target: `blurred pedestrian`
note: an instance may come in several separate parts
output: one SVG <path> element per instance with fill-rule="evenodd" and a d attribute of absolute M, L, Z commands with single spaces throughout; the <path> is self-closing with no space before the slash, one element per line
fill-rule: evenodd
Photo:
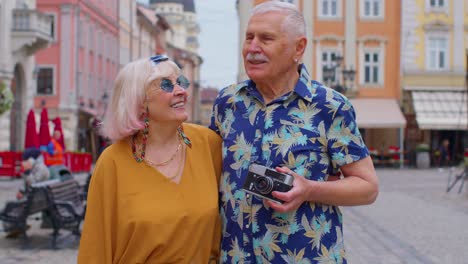
<path fill-rule="evenodd" d="M 44 162 L 44 158 L 41 152 L 38 148 L 29 148 L 23 151 L 21 164 L 24 172 L 23 177 L 25 185 L 25 191 L 27 191 L 32 184 L 48 180 L 50 175 L 50 172 Z"/>
<path fill-rule="evenodd" d="M 438 149 L 439 157 L 439 163 L 438 161 L 439 166 L 443 167 L 448 166 L 451 164 L 451 160 L 450 149 L 449 150 L 450 143 L 448 139 L 443 139 Z"/>
<path fill-rule="evenodd" d="M 44 160 L 40 150 L 37 148 L 32 147 L 32 148 L 25 149 L 22 155 L 22 160 L 21 164 L 23 173 L 24 187 L 19 190 L 16 194 L 16 199 L 21 201 L 25 197 L 30 190 L 31 185 L 37 183 L 45 181 L 49 179 L 50 172 L 46 165 L 44 164 Z M 24 230 L 16 229 L 13 227 L 17 226 L 9 223 L 3 223 L 3 228 L 7 233 L 6 238 L 15 238 L 22 234 Z M 27 225 L 26 228 L 30 228 Z"/>
<path fill-rule="evenodd" d="M 175 63 L 162 54 L 146 59 L 137 60 L 126 65 L 118 74 L 111 104 L 106 113 L 102 129 L 103 135 L 115 142 L 103 151 L 96 164 L 88 191 L 87 209 L 78 256 L 78 263 L 207 263 L 210 258 L 219 258 L 220 223 L 218 208 L 218 184 L 221 167 L 221 138 L 208 128 L 183 122 L 187 120 L 187 102 L 189 83 Z"/>
<path fill-rule="evenodd" d="M 47 156 L 45 161 L 47 166 L 62 165 L 64 165 L 64 151 L 60 141 L 62 134 L 59 130 L 55 130 L 52 137 L 50 142 L 47 146 Z"/>

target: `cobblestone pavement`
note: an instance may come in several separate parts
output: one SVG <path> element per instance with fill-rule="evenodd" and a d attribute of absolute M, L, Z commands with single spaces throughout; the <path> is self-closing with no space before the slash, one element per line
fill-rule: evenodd
<path fill-rule="evenodd" d="M 464 227 L 468 222 L 468 186 L 458 195 L 458 185 L 447 194 L 446 189 L 449 170 L 430 169 L 432 170 L 379 170 L 378 174 L 380 181 L 380 193 L 376 202 L 370 206 L 350 207 L 343 208 L 344 230 L 345 247 L 348 251 L 349 263 L 367 263 L 398 264 L 402 263 L 419 264 L 457 264 L 468 263 L 468 229 Z"/>
<path fill-rule="evenodd" d="M 344 216 L 344 231 L 345 245 L 348 255 L 348 263 L 353 264 L 398 264 L 402 263 L 417 264 L 457 264 L 468 263 L 468 251 L 466 247 L 468 243 L 468 229 L 463 228 L 468 221 L 468 186 L 458 195 L 458 186 L 449 193 L 445 192 L 449 170 L 441 171 L 437 169 L 423 170 L 402 169 L 404 170 L 381 169 L 377 171 L 380 181 L 380 193 L 376 202 L 370 206 L 350 207 L 342 208 Z M 61 264 L 76 263 L 76 257 L 79 240 L 67 231 L 62 231 L 58 243 L 60 250 L 50 250 L 50 230 L 39 228 L 40 223 L 34 219 L 27 221 L 32 227 L 27 231 L 31 241 L 28 245 L 19 239 L 6 239 L 3 232 L 0 232 L 0 264 L 21 263 L 34 263 Z M 13 198 L 18 188 L 23 183 L 19 180 L 7 180 L 0 178 L 0 207 Z M 77 179 L 84 184 L 87 175 L 78 175 Z"/>

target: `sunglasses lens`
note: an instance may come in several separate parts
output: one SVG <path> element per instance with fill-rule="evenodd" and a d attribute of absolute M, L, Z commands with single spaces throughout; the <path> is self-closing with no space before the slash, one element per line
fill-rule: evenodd
<path fill-rule="evenodd" d="M 170 80 L 168 79 L 162 79 L 161 84 L 161 89 L 165 91 L 166 92 L 172 92 L 174 87 L 174 86 Z"/>
<path fill-rule="evenodd" d="M 188 89 L 190 84 L 189 80 L 184 76 L 182 75 L 180 75 L 177 79 L 176 81 L 178 85 L 185 89 Z"/>

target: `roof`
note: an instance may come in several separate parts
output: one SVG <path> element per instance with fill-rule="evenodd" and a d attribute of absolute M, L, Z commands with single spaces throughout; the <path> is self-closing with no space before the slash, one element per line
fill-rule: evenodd
<path fill-rule="evenodd" d="M 468 92 L 465 90 L 455 90 L 441 91 L 427 90 L 425 91 L 412 91 L 413 105 L 416 116 L 416 120 L 420 129 L 425 130 L 468 130 Z"/>
<path fill-rule="evenodd" d="M 155 13 L 152 9 L 147 8 L 141 5 L 138 5 L 137 9 L 154 25 L 156 24 L 158 20 Z"/>
<path fill-rule="evenodd" d="M 184 7 L 184 11 L 187 12 L 195 12 L 195 7 L 194 0 L 183 0 Z"/>
<path fill-rule="evenodd" d="M 406 126 L 406 120 L 403 115 L 399 106 L 395 99 L 379 99 L 367 98 L 365 99 L 350 99 L 356 113 L 356 118 L 357 124 L 359 128 L 402 128 Z"/>
<path fill-rule="evenodd" d="M 204 88 L 200 90 L 200 98 L 201 102 L 214 102 L 216 98 L 219 93 L 219 90 L 215 88 Z"/>

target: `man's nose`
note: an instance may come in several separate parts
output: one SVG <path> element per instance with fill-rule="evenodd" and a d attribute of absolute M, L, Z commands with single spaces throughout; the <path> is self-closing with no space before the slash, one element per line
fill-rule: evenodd
<path fill-rule="evenodd" d="M 247 44 L 247 51 L 250 52 L 259 52 L 261 50 L 260 47 L 258 40 L 255 38 L 251 40 L 250 43 Z"/>

